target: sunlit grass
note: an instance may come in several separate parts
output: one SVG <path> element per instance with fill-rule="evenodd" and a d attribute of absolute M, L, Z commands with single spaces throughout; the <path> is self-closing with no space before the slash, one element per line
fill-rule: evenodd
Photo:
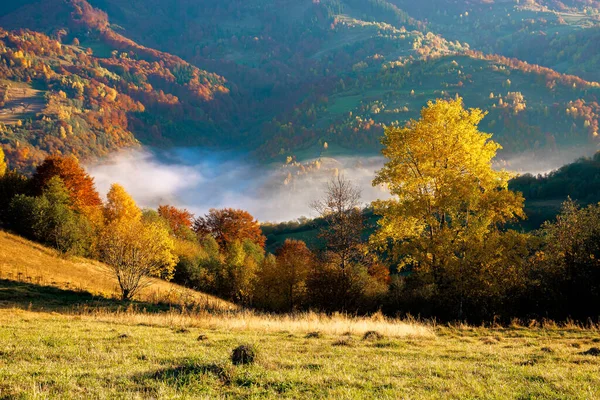
<path fill-rule="evenodd" d="M 266 329 L 258 323 L 240 328 L 226 317 L 206 316 L 204 321 L 194 323 L 167 315 L 156 317 L 117 314 L 61 315 L 13 309 L 0 310 L 0 397 L 11 398 L 243 398 L 410 398 L 414 399 L 467 398 L 510 399 L 514 398 L 591 399 L 600 397 L 600 357 L 582 354 L 589 348 L 599 346 L 600 333 L 597 329 L 533 328 L 518 327 L 499 329 L 424 326 L 430 334 L 374 337 L 365 340 L 359 331 L 338 333 L 348 325 L 328 331 L 320 324 L 321 335 L 307 335 L 303 332 L 316 326 L 296 327 L 292 317 L 281 318 L 279 327 Z M 231 351 L 240 344 L 252 344 L 258 349 L 259 360 L 251 366 L 233 366 L 229 358 Z"/>
<path fill-rule="evenodd" d="M 304 313 L 289 315 L 282 315 L 260 314 L 249 311 L 245 311 L 215 314 L 207 311 L 191 312 L 173 310 L 165 313 L 141 313 L 124 310 L 119 312 L 90 309 L 81 311 L 77 314 L 88 320 L 125 324 L 156 326 L 174 326 L 184 328 L 220 329 L 233 332 L 246 331 L 258 333 L 281 332 L 304 334 L 315 332 L 328 335 L 342 335 L 347 334 L 361 336 L 370 331 L 376 331 L 385 336 L 393 338 L 434 337 L 433 327 L 422 323 L 386 318 L 379 314 L 369 317 L 353 317 L 340 314 L 330 315 L 311 313 Z"/>

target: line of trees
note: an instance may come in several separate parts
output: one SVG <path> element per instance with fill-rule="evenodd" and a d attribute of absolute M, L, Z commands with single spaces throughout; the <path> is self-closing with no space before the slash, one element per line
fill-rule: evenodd
<path fill-rule="evenodd" d="M 131 300 L 155 278 L 168 279 L 246 305 L 274 311 L 293 311 L 310 307 L 331 311 L 343 309 L 366 311 L 374 309 L 379 301 L 373 296 L 382 296 L 387 289 L 386 280 L 389 276 L 372 277 L 367 269 L 359 270 L 347 264 L 357 255 L 361 225 L 355 226 L 348 237 L 344 230 L 350 220 L 345 219 L 346 205 L 339 212 L 329 227 L 350 240 L 336 242 L 329 253 L 322 256 L 314 253 L 302 241 L 288 240 L 273 254 L 267 254 L 264 248 L 266 239 L 257 220 L 245 210 L 212 209 L 206 215 L 196 218 L 189 212 L 169 205 L 162 205 L 156 210 L 140 209 L 131 196 L 118 184 L 112 185 L 103 202 L 92 180 L 74 157 L 51 156 L 39 165 L 31 179 L 15 171 L 8 171 L 5 163 L 0 163 L 0 225 L 16 233 L 54 248 L 66 256 L 83 256 L 97 259 L 107 264 L 118 281 L 122 300 Z M 359 211 L 353 210 L 353 218 L 362 224 Z M 350 183 L 339 180 L 343 190 Z M 341 194 L 330 192 L 328 202 L 332 201 L 331 196 Z"/>
<path fill-rule="evenodd" d="M 106 203 L 102 202 L 92 179 L 73 157 L 52 156 L 47 158 L 36 170 L 32 177 L 28 178 L 15 171 L 7 171 L 0 178 L 0 191 L 2 198 L 0 205 L 1 224 L 21 235 L 52 247 L 66 255 L 94 257 L 106 263 L 111 269 L 117 279 L 123 300 L 129 300 L 150 283 L 150 277 L 171 277 L 177 260 L 174 243 L 165 224 L 156 221 L 139 209 L 133 200 L 120 185 L 114 184 L 108 193 Z"/>
<path fill-rule="evenodd" d="M 112 185 L 105 202 L 101 201 L 92 180 L 72 157 L 49 157 L 30 179 L 0 167 L 0 222 L 6 227 L 65 253 L 98 258 L 110 266 L 120 285 L 123 300 L 130 300 L 150 282 L 149 277 L 168 279 L 251 307 L 279 312 L 313 309 L 324 311 L 369 312 L 380 309 L 390 314 L 413 314 L 445 320 L 485 321 L 494 319 L 507 322 L 512 318 L 597 319 L 600 314 L 600 204 L 581 208 L 569 199 L 555 221 L 545 223 L 539 231 L 527 233 L 508 228 L 524 217 L 522 194 L 508 189 L 510 173 L 492 169 L 492 162 L 500 146 L 477 127 L 486 114 L 477 109 L 465 109 L 460 98 L 427 103 L 419 120 L 412 120 L 404 127 L 388 127 L 383 140 L 386 162 L 372 183 L 384 186 L 393 197 L 372 203 L 372 209 L 379 217 L 377 230 L 368 237 L 360 190 L 342 176 L 333 177 L 321 198 L 311 205 L 319 215 L 320 239 L 326 245 L 321 249 L 311 249 L 301 240 L 289 239 L 271 255 L 265 251 L 265 238 L 258 222 L 247 211 L 230 209 L 212 210 L 196 219 L 190 212 L 164 204 L 156 210 L 141 210 L 120 185 Z"/>

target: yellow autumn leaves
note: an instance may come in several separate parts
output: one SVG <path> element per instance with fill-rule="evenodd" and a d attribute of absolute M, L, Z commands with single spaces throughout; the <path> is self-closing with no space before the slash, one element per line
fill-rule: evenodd
<path fill-rule="evenodd" d="M 454 100 L 430 102 L 422 111 L 420 120 L 411 120 L 404 128 L 389 127 L 382 142 L 385 147 L 383 154 L 387 160 L 383 168 L 378 172 L 373 184 L 387 186 L 394 197 L 389 200 L 375 201 L 374 210 L 383 217 L 379 222 L 380 230 L 370 239 L 376 247 L 390 249 L 407 263 L 435 269 L 459 259 L 465 258 L 465 254 L 497 229 L 499 225 L 523 216 L 523 196 L 508 190 L 509 172 L 492 169 L 492 161 L 501 146 L 492 140 L 490 134 L 479 132 L 478 125 L 486 114 L 478 109 L 464 109 L 461 97 Z"/>
<path fill-rule="evenodd" d="M 121 290 L 123 300 L 129 300 L 141 289 L 148 285 L 150 277 L 156 277 L 171 278 L 177 261 L 174 251 L 175 244 L 169 233 L 168 228 L 156 221 L 144 221 L 142 212 L 131 197 L 122 186 L 114 183 L 107 195 L 107 203 L 104 209 L 106 224 L 101 233 L 99 243 L 100 258 L 115 271 Z"/>

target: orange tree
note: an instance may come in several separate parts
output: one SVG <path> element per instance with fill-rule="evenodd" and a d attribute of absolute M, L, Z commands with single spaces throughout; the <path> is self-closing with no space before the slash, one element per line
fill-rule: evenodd
<path fill-rule="evenodd" d="M 83 213 L 92 221 L 97 222 L 100 208 L 102 202 L 95 186 L 93 178 L 83 169 L 76 158 L 71 156 L 66 157 L 62 156 L 51 156 L 46 158 L 42 164 L 37 167 L 32 179 L 34 194 L 41 195 L 49 182 L 52 178 L 57 177 L 61 179 L 64 184 L 71 199 L 71 204 L 74 209 Z"/>
<path fill-rule="evenodd" d="M 225 250 L 228 246 L 237 241 L 241 243 L 248 240 L 264 248 L 266 240 L 258 222 L 253 216 L 246 211 L 227 208 L 224 209 L 211 209 L 208 214 L 203 217 L 199 217 L 194 224 L 194 230 L 200 236 L 210 235 L 214 237 L 222 250 Z"/>

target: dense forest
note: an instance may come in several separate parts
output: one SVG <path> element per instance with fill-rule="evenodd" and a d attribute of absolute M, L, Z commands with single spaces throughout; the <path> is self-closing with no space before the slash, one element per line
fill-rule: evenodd
<path fill-rule="evenodd" d="M 597 50 L 598 13 L 594 2 L 486 2 L 374 0 L 365 1 L 343 0 L 196 1 L 42 0 L 5 2 L 0 11 L 2 66 L 0 70 L 0 90 L 5 101 L 0 116 L 3 149 L 14 165 L 32 170 L 49 154 L 75 154 L 84 162 L 139 143 L 157 146 L 206 146 L 245 150 L 264 162 L 313 159 L 324 141 L 339 149 L 341 154 L 377 153 L 380 149 L 379 139 L 387 126 L 400 126 L 416 116 L 429 99 L 462 96 L 468 104 L 490 112 L 483 125 L 503 147 L 499 154 L 502 159 L 527 151 L 540 156 L 567 148 L 597 146 L 600 92 Z"/>

